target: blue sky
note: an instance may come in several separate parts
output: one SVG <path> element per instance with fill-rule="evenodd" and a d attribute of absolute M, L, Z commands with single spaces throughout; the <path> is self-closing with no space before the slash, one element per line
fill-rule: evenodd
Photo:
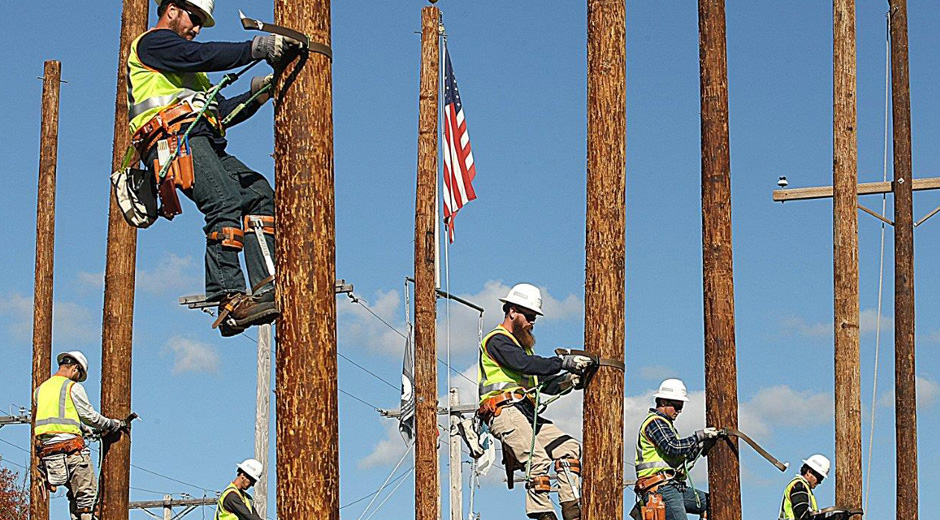
<path fill-rule="evenodd" d="M 769 199 L 779 175 L 788 175 L 792 187 L 831 184 L 831 7 L 825 2 L 732 1 L 727 4 L 737 345 L 742 428 L 793 465 L 815 451 L 833 457 L 831 203 L 824 200 L 779 205 Z M 547 314 L 536 329 L 541 352 L 582 343 L 584 273 L 586 37 L 585 2 L 518 3 L 441 1 L 441 6 L 477 165 L 476 199 L 460 212 L 450 259 L 450 290 L 486 307 L 485 327 L 498 322 L 496 298 L 517 280 L 539 284 L 547 296 Z M 6 359 L 0 368 L 0 405 L 27 405 L 29 398 L 31 324 L 42 61 L 63 61 L 57 187 L 54 351 L 82 348 L 93 364 L 88 393 L 99 402 L 101 312 L 120 1 L 98 2 L 22 2 L 10 4 L 0 67 L 4 72 L 0 156 L 6 187 L 0 196 L 0 261 L 7 281 L 0 290 L 0 339 Z M 685 378 L 695 399 L 677 424 L 686 433 L 702 425 L 703 359 L 697 10 L 693 2 L 627 2 L 627 215 L 626 458 L 631 461 L 636 425 L 662 377 Z M 234 463 L 253 454 L 255 343 L 247 338 L 220 339 L 206 315 L 178 307 L 178 296 L 202 292 L 201 215 L 186 201 L 183 216 L 139 233 L 132 407 L 145 418 L 134 430 L 132 501 L 185 492 L 196 496 L 223 488 L 233 476 Z M 420 11 L 425 1 L 334 2 L 333 17 L 337 273 L 393 327 L 404 330 L 403 280 L 412 270 Z M 893 412 L 892 233 L 887 234 L 878 387 L 872 409 L 880 223 L 862 213 L 859 224 L 865 465 L 871 414 L 875 412 L 870 517 L 894 515 L 895 458 Z M 339 359 L 339 387 L 369 404 L 340 395 L 341 504 L 347 504 L 377 489 L 405 449 L 393 425 L 370 407 L 396 408 L 398 392 L 346 360 Z M 929 267 L 939 262 L 940 223 L 932 219 L 915 233 L 920 449 L 920 511 L 940 510 L 940 457 L 930 441 L 940 422 L 938 291 L 940 280 Z M 940 101 L 934 94 L 940 62 L 940 12 L 915 3 L 909 7 L 914 177 L 933 177 L 940 168 Z M 881 181 L 884 139 L 885 3 L 858 3 L 859 176 L 862 181 Z M 339 352 L 395 385 L 400 376 L 402 338 L 344 297 L 337 298 Z M 746 449 L 743 453 L 743 517 L 776 515 L 781 491 L 788 479 Z M 270 105 L 231 132 L 230 152 L 273 180 L 273 119 Z M 219 0 L 215 13 L 217 26 L 200 34 L 199 40 L 245 40 L 236 11 L 271 20 L 271 0 Z M 450 324 L 453 367 L 473 377 L 477 317 L 452 306 Z M 494 471 L 477 494 L 478 509 L 486 519 L 522 514 L 523 492 L 505 490 Z M 24 464 L 28 438 L 26 427 L 0 429 L 3 464 Z M 410 518 L 414 492 L 411 476 L 375 517 Z M 580 403 L 570 398 L 556 404 L 548 415 L 578 434 Z M 940 193 L 920 192 L 915 197 L 915 219 L 940 204 Z M 440 304 L 441 357 L 446 356 L 446 308 Z M 834 501 L 831 480 L 818 489 L 821 506 Z M 68 518 L 64 498 L 53 501 L 52 519 Z M 364 501 L 342 510 L 343 519 L 359 517 Z M 472 398 L 467 381 L 456 375 L 466 402 Z M 880 210 L 879 197 L 866 197 L 862 203 Z"/>

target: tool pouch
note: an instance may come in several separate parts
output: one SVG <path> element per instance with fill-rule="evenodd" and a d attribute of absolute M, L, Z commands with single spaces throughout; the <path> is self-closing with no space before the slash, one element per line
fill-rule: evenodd
<path fill-rule="evenodd" d="M 49 455 L 41 458 L 41 463 L 43 471 L 46 476 L 47 483 L 51 486 L 58 486 L 65 485 L 68 481 L 69 474 L 66 460 L 67 454 L 63 453 L 56 453 L 58 454 Z"/>
<path fill-rule="evenodd" d="M 176 191 L 177 188 L 184 191 L 191 189 L 194 183 L 194 172 L 192 156 L 188 141 L 179 136 L 172 136 L 158 142 L 158 153 L 154 161 L 154 168 L 161 204 L 159 214 L 170 220 L 183 211 Z M 163 161 L 169 160 L 169 158 L 179 148 L 177 155 L 170 164 L 163 179 L 159 179 L 159 173 L 163 167 Z"/>
<path fill-rule="evenodd" d="M 641 509 L 643 520 L 666 520 L 666 510 L 664 501 L 662 495 L 657 493 L 648 493 L 646 504 Z"/>
<path fill-rule="evenodd" d="M 135 228 L 146 228 L 153 224 L 159 217 L 156 185 L 149 171 L 130 167 L 113 172 L 111 179 L 116 199 L 126 222 Z"/>

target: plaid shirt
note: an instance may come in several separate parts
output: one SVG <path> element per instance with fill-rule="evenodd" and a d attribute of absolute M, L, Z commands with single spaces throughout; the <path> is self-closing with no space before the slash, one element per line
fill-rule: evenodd
<path fill-rule="evenodd" d="M 650 408 L 650 413 L 654 413 L 665 420 L 652 420 L 647 426 L 645 430 L 645 434 L 648 439 L 668 456 L 673 457 L 683 457 L 687 460 L 691 460 L 695 458 L 701 450 L 701 446 L 694 435 L 683 438 L 678 437 L 672 427 L 672 421 L 669 417 L 655 409 Z"/>

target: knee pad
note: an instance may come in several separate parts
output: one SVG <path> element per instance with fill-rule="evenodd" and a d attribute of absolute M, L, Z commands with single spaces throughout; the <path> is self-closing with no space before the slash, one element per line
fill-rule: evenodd
<path fill-rule="evenodd" d="M 243 219 L 243 228 L 244 232 L 253 232 L 256 228 L 260 228 L 264 234 L 271 235 L 273 236 L 275 232 L 274 227 L 275 218 L 273 216 L 257 215 L 246 215 Z"/>
<path fill-rule="evenodd" d="M 211 232 L 207 234 L 207 240 L 210 242 L 220 242 L 223 247 L 227 247 L 239 251 L 243 250 L 244 236 L 244 232 L 240 229 L 233 227 L 222 227 L 220 231 Z"/>
<path fill-rule="evenodd" d="M 555 461 L 554 466 L 556 473 L 563 473 L 567 466 L 568 471 L 579 476 L 581 475 L 581 464 L 579 458 L 563 458 Z"/>
<path fill-rule="evenodd" d="M 526 484 L 526 489 L 532 489 L 538 492 L 549 492 L 552 490 L 551 485 L 551 480 L 549 476 L 545 475 L 543 476 L 532 476 Z"/>

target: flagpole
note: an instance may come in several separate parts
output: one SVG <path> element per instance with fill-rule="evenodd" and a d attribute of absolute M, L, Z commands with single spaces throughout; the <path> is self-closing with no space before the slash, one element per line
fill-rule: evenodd
<path fill-rule="evenodd" d="M 438 88 L 438 104 L 437 109 L 438 121 L 440 122 L 438 130 L 439 134 L 438 147 L 437 151 L 440 162 L 435 180 L 434 230 L 435 248 L 435 255 L 434 259 L 435 269 L 435 285 L 438 291 L 441 287 L 440 246 L 440 206 L 442 199 L 440 195 L 440 184 L 443 173 L 443 150 L 440 145 L 443 141 L 443 83 L 444 79 L 443 74 L 443 51 L 439 52 L 440 74 Z M 438 34 L 439 42 L 442 42 L 443 23 L 439 21 L 438 30 Z"/>

